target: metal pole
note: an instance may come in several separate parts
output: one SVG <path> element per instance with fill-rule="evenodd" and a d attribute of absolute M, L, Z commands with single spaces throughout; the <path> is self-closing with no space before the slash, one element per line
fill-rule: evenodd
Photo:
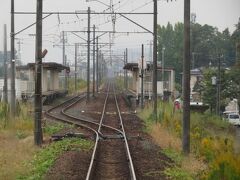
<path fill-rule="evenodd" d="M 183 134 L 182 145 L 183 151 L 185 154 L 189 154 L 190 152 L 190 63 L 190 36 L 190 0 L 184 0 L 184 50 L 183 69 Z"/>
<path fill-rule="evenodd" d="M 88 43 L 87 48 L 88 48 L 87 53 L 87 101 L 89 101 L 90 97 L 90 81 L 89 83 L 90 79 L 90 7 L 88 7 L 88 28 L 87 32 L 88 36 L 87 45 Z"/>
<path fill-rule="evenodd" d="M 42 113 L 42 11 L 43 5 L 42 0 L 37 0 L 37 4 L 36 29 L 36 40 L 35 59 L 35 105 L 35 124 L 34 137 L 34 141 L 36 145 L 41 145 L 42 143 L 42 129 L 41 125 Z"/>
<path fill-rule="evenodd" d="M 96 28 L 94 24 L 93 26 L 93 98 L 95 95 L 95 28 Z"/>
<path fill-rule="evenodd" d="M 77 91 L 77 65 L 78 51 L 78 45 L 79 44 L 75 43 L 75 91 Z"/>
<path fill-rule="evenodd" d="M 126 69 L 124 69 L 124 87 L 126 91 Z M 124 65 L 126 65 L 126 52 L 124 50 Z M 121 73 L 120 72 L 120 74 L 121 74 Z"/>
<path fill-rule="evenodd" d="M 8 84 L 7 79 L 8 73 L 7 58 L 7 26 L 8 25 L 4 24 L 4 80 L 3 95 L 3 102 L 8 103 Z"/>
<path fill-rule="evenodd" d="M 158 15 L 157 8 L 157 0 L 153 0 L 154 4 L 154 30 L 153 37 L 154 35 L 153 44 L 154 48 L 153 49 L 153 86 L 152 84 L 153 91 L 152 89 L 153 93 L 153 102 L 154 100 L 153 105 L 153 113 L 155 121 L 157 121 L 157 13 Z"/>
<path fill-rule="evenodd" d="M 144 72 L 143 74 L 144 70 L 144 64 L 143 66 L 144 60 L 144 46 L 142 43 L 142 54 L 141 58 L 142 60 L 141 75 L 141 106 L 142 110 L 144 107 L 144 102 L 143 101 L 144 97 L 143 86 L 144 80 L 143 76 Z"/>
<path fill-rule="evenodd" d="M 149 47 L 150 45 L 149 49 L 150 47 L 149 52 L 149 59 L 151 62 L 152 64 L 152 56 L 153 56 L 152 52 L 153 54 L 152 49 L 152 41 L 150 41 Z"/>
<path fill-rule="evenodd" d="M 16 98 L 15 81 L 15 43 L 15 34 L 14 36 L 15 31 L 14 14 L 14 0 L 11 0 L 11 99 L 10 108 L 11 116 L 14 117 L 15 117 L 16 109 Z"/>
<path fill-rule="evenodd" d="M 99 90 L 99 73 L 98 75 L 99 69 L 98 70 L 99 66 L 99 54 L 98 39 L 98 35 L 96 38 L 96 46 L 97 50 L 96 57 L 96 84 L 97 88 L 96 86 L 97 90 L 96 88 L 98 94 Z"/>
<path fill-rule="evenodd" d="M 62 64 L 65 65 L 65 33 L 66 32 L 62 31 L 62 42 L 63 46 L 62 44 L 63 48 L 63 52 L 62 50 L 63 54 L 61 55 L 63 55 L 62 60 L 63 61 Z"/>
<path fill-rule="evenodd" d="M 63 38 L 62 36 L 63 50 L 63 54 L 61 55 L 63 55 L 62 59 L 63 61 L 63 65 L 66 66 L 66 62 L 65 47 L 65 33 L 63 30 L 62 34 Z M 67 73 L 65 69 L 64 74 L 64 88 L 66 92 L 67 90 Z"/>
<path fill-rule="evenodd" d="M 126 91 L 128 88 L 128 71 L 126 69 Z M 126 47 L 126 52 L 125 56 L 126 54 L 126 60 L 125 58 L 126 61 L 126 65 L 128 62 L 128 49 Z"/>
<path fill-rule="evenodd" d="M 162 50 L 162 81 L 163 85 L 162 83 L 163 97 L 164 97 L 164 91 L 165 87 L 164 80 L 164 55 L 165 47 L 163 47 Z M 165 98 L 163 98 L 163 99 L 164 99 Z"/>
<path fill-rule="evenodd" d="M 217 84 L 217 96 L 216 111 L 216 115 L 220 115 L 220 82 L 221 84 L 220 80 L 221 82 L 221 77 L 220 73 L 221 69 L 221 60 L 219 56 L 218 58 L 218 69 Z"/>

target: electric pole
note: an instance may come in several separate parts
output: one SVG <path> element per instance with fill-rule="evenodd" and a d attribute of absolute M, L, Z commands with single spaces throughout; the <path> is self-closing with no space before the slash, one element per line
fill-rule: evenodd
<path fill-rule="evenodd" d="M 14 14 L 14 0 L 11 0 L 11 99 L 10 108 L 11 116 L 14 117 L 15 117 L 16 109 L 16 98 L 15 81 L 15 43 L 15 31 Z"/>
<path fill-rule="evenodd" d="M 3 103 L 4 101 L 7 105 L 8 101 L 8 86 L 7 88 L 8 84 L 7 79 L 8 73 L 7 58 L 7 26 L 8 25 L 4 24 L 4 80 L 3 95 Z"/>
<path fill-rule="evenodd" d="M 88 28 L 87 32 L 88 36 L 87 43 L 87 102 L 88 102 L 90 98 L 90 93 L 89 95 L 90 91 L 90 7 L 88 7 Z"/>
<path fill-rule="evenodd" d="M 125 91 L 127 87 L 126 86 L 126 71 L 128 70 L 124 69 L 124 85 Z M 123 54 L 124 58 L 124 65 L 126 65 L 126 52 L 124 50 L 124 56 Z M 121 73 L 120 74 L 121 76 Z"/>
<path fill-rule="evenodd" d="M 78 51 L 78 45 L 79 44 L 75 43 L 75 91 L 77 91 L 77 65 Z"/>
<path fill-rule="evenodd" d="M 93 25 L 93 97 L 95 97 L 95 25 Z"/>
<path fill-rule="evenodd" d="M 126 91 L 128 88 L 128 71 L 126 69 Z M 125 58 L 126 61 L 126 65 L 128 62 L 128 49 L 126 47 L 126 52 L 125 56 L 126 54 L 126 60 Z"/>
<path fill-rule="evenodd" d="M 216 111 L 216 115 L 220 115 L 220 92 L 221 78 L 221 73 L 220 75 L 221 69 L 221 56 L 219 56 L 218 59 L 218 68 L 217 83 L 217 96 Z"/>
<path fill-rule="evenodd" d="M 153 23 L 154 25 L 153 30 L 154 28 L 153 35 L 153 47 L 154 45 L 153 52 L 153 86 L 152 84 L 153 91 L 152 89 L 153 95 L 152 93 L 153 99 L 153 113 L 155 121 L 157 122 L 157 13 L 158 15 L 157 8 L 157 0 L 153 0 L 154 10 L 154 18 Z"/>
<path fill-rule="evenodd" d="M 149 46 L 149 59 L 151 63 L 152 61 L 152 41 L 150 41 Z"/>
<path fill-rule="evenodd" d="M 96 86 L 97 94 L 99 91 L 99 68 L 98 70 L 99 66 L 99 54 L 98 39 L 98 35 L 96 38 L 96 46 L 97 50 L 96 55 L 96 84 L 97 88 Z"/>
<path fill-rule="evenodd" d="M 141 58 L 142 62 L 141 67 L 141 107 L 143 110 L 144 106 L 144 101 L 143 103 L 144 98 L 144 94 L 143 90 L 144 86 L 143 88 L 144 80 L 144 76 L 143 78 L 144 72 L 144 46 L 142 43 L 142 54 Z"/>
<path fill-rule="evenodd" d="M 62 54 L 63 52 L 62 56 L 63 54 L 62 61 L 63 61 L 62 64 L 65 65 L 65 33 L 66 32 L 62 31 L 62 44 L 63 48 L 62 51 L 63 49 Z"/>
<path fill-rule="evenodd" d="M 63 65 L 66 66 L 66 62 L 65 47 L 65 33 L 66 32 L 62 31 L 62 42 L 63 50 L 62 48 L 63 52 L 62 51 L 63 55 L 62 53 L 63 58 L 62 56 L 63 61 Z M 68 70 L 65 70 L 64 73 L 64 88 L 66 92 L 67 90 L 67 72 L 66 71 Z"/>
<path fill-rule="evenodd" d="M 189 154 L 190 152 L 190 63 L 190 57 L 191 59 L 190 52 L 190 0 L 184 0 L 184 50 L 183 69 L 183 133 L 182 146 L 184 154 Z"/>
<path fill-rule="evenodd" d="M 163 47 L 162 50 L 162 81 L 163 85 L 162 83 L 163 97 L 164 100 L 164 91 L 165 87 L 164 80 L 165 80 L 164 75 L 164 64 L 165 66 L 164 61 L 164 57 L 165 47 Z"/>
<path fill-rule="evenodd" d="M 42 13 L 43 5 L 42 0 L 37 0 L 37 4 L 36 23 L 36 42 L 35 61 L 35 102 L 34 100 L 35 106 L 35 123 L 34 128 L 35 126 L 34 133 L 34 141 L 36 145 L 41 145 L 42 143 L 42 129 L 41 125 L 42 113 L 42 69 Z"/>

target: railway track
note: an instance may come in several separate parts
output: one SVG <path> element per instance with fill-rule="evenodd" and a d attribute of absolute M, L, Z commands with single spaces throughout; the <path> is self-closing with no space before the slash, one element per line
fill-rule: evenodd
<path fill-rule="evenodd" d="M 129 148 L 121 114 L 116 96 L 115 89 L 113 84 L 109 83 L 106 92 L 103 92 L 102 95 L 106 95 L 104 102 L 100 120 L 96 120 L 90 119 L 86 117 L 76 117 L 76 115 L 72 115 L 69 110 L 78 103 L 85 99 L 85 95 L 77 96 L 51 109 L 46 112 L 47 116 L 63 122 L 73 124 L 82 128 L 85 133 L 95 137 L 95 144 L 92 153 L 91 159 L 88 170 L 86 174 L 86 180 L 95 179 L 130 179 L 135 180 L 136 178 L 135 172 L 132 159 Z"/>

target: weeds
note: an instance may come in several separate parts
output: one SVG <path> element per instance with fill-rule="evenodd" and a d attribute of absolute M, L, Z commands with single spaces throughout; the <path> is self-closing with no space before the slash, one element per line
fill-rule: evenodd
<path fill-rule="evenodd" d="M 174 112 L 173 105 L 170 103 L 165 103 L 159 102 L 158 107 L 158 123 L 154 123 L 151 113 L 152 113 L 152 108 L 147 108 L 142 112 L 139 115 L 145 122 L 148 131 L 156 142 L 160 145 L 166 155 L 175 161 L 176 166 L 169 168 L 165 171 L 166 175 L 174 179 L 222 179 L 220 178 L 229 179 L 235 179 L 240 177 L 240 168 L 239 163 L 240 155 L 234 153 L 234 142 L 232 126 L 227 122 L 216 116 L 207 113 L 203 114 L 197 113 L 191 113 L 190 137 L 191 141 L 191 154 L 187 157 L 181 155 L 182 118 L 182 113 L 179 111 Z"/>
<path fill-rule="evenodd" d="M 68 85 L 69 94 L 73 94 L 75 92 L 76 94 L 76 90 L 78 92 L 85 88 L 87 85 L 86 81 L 85 81 L 81 79 L 77 79 L 77 87 L 75 91 L 75 80 L 74 78 L 70 78 L 69 81 L 69 87 Z"/>
<path fill-rule="evenodd" d="M 88 150 L 93 146 L 92 142 L 85 140 L 77 138 L 73 138 L 71 139 L 64 139 L 63 141 L 59 141 L 52 144 L 37 153 L 37 154 L 32 162 L 30 162 L 30 171 L 26 174 L 28 175 L 19 175 L 17 179 L 33 179 L 35 180 L 42 179 L 43 176 L 54 163 L 58 156 L 62 154 L 64 151 L 79 150 L 81 151 Z"/>

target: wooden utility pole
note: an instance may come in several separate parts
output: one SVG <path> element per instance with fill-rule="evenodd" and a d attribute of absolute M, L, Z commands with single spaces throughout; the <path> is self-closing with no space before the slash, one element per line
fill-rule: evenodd
<path fill-rule="evenodd" d="M 15 43 L 15 30 L 14 13 L 14 0 L 11 0 L 11 99 L 10 108 L 11 116 L 14 117 L 15 117 L 16 109 L 16 98 L 15 81 Z"/>
<path fill-rule="evenodd" d="M 36 145 L 41 145 L 42 143 L 42 128 L 41 124 L 42 114 L 42 14 L 43 4 L 42 0 L 37 0 L 37 4 L 36 23 L 36 40 L 35 59 L 35 102 L 34 100 L 35 106 L 35 123 L 34 128 L 35 126 L 34 133 L 34 141 Z"/>
<path fill-rule="evenodd" d="M 190 0 L 184 0 L 184 50 L 183 69 L 183 133 L 182 146 L 184 154 L 189 154 L 190 152 L 190 63 L 190 36 Z"/>
<path fill-rule="evenodd" d="M 4 24 L 4 80 L 3 95 L 3 102 L 8 103 L 8 83 L 7 81 L 8 77 L 8 73 L 7 58 L 7 26 L 8 25 Z"/>
<path fill-rule="evenodd" d="M 157 8 L 157 0 L 153 0 L 154 10 L 154 18 L 153 23 L 154 25 L 153 30 L 154 28 L 153 34 L 154 38 L 153 36 L 153 81 L 152 88 L 153 106 L 153 113 L 155 121 L 157 121 L 157 13 L 158 15 Z"/>

